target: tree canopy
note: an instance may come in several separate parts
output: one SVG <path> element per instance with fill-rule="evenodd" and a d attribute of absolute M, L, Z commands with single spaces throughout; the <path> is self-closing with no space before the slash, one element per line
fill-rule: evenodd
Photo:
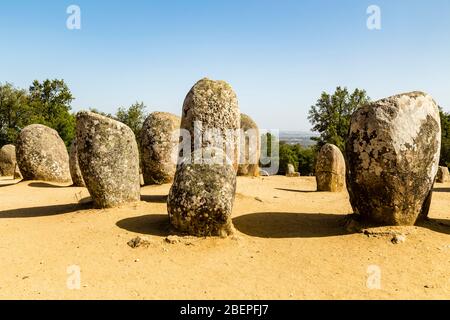
<path fill-rule="evenodd" d="M 347 88 L 337 87 L 334 93 L 330 94 L 323 92 L 315 105 L 311 106 L 308 118 L 311 124 L 313 125 L 312 130 L 320 133 L 319 138 L 312 138 L 317 141 L 317 149 L 320 149 L 325 143 L 330 143 L 335 145 L 344 151 L 345 145 L 345 141 L 348 135 L 351 116 L 356 109 L 370 101 L 370 99 L 367 95 L 365 90 L 355 89 L 353 93 L 350 93 Z"/>

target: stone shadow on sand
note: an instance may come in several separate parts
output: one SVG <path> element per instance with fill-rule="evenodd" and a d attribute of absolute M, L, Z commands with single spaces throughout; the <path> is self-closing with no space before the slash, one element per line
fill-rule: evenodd
<path fill-rule="evenodd" d="M 253 213 L 237 217 L 233 219 L 233 223 L 236 229 L 245 234 L 251 236 L 263 238 L 306 238 L 327 237 L 345 235 L 350 234 L 345 229 L 343 225 L 347 215 L 295 213 L 281 212 L 261 212 L 257 213 Z"/>
<path fill-rule="evenodd" d="M 160 236 L 165 237 L 173 234 L 170 224 L 168 214 L 154 214 L 152 215 L 148 215 L 129 218 L 124 219 L 117 222 L 116 225 L 120 228 L 131 232 L 149 235 Z"/>
<path fill-rule="evenodd" d="M 147 202 L 158 203 L 166 203 L 167 201 L 168 195 L 141 195 L 141 201 Z"/>
<path fill-rule="evenodd" d="M 442 219 L 433 219 L 429 218 L 429 219 L 418 221 L 416 225 L 423 228 L 429 229 L 429 230 L 441 233 L 450 235 L 450 220 Z"/>
<path fill-rule="evenodd" d="M 63 205 L 53 205 L 38 207 L 22 208 L 0 211 L 0 219 L 9 218 L 26 218 L 41 217 L 57 215 L 69 213 L 84 210 L 92 209 L 92 204 L 65 204 Z"/>
<path fill-rule="evenodd" d="M 37 188 L 69 188 L 73 186 L 71 185 L 66 186 L 58 185 L 54 185 L 50 183 L 42 182 L 32 182 L 27 186 Z"/>
<path fill-rule="evenodd" d="M 279 188 L 275 188 L 276 190 L 283 191 L 291 192 L 304 193 L 317 193 L 317 191 L 309 190 L 301 190 L 291 189 Z"/>
<path fill-rule="evenodd" d="M 450 192 L 450 188 L 435 188 L 434 187 L 433 192 Z"/>

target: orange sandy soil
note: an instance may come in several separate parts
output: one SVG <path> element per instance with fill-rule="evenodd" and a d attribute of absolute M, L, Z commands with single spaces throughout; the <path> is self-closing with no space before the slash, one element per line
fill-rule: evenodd
<path fill-rule="evenodd" d="M 315 192 L 315 179 L 310 177 L 292 178 L 278 176 L 261 178 L 238 178 L 238 187 L 233 215 L 236 235 L 227 239 L 182 237 L 172 245 L 164 239 L 171 234 L 168 222 L 165 202 L 170 186 L 150 186 L 142 188 L 142 202 L 117 209 L 93 210 L 88 202 L 88 189 L 56 186 L 42 182 L 23 182 L 15 184 L 5 178 L 0 178 L 0 298 L 9 299 L 288 299 L 450 299 L 450 184 L 436 184 L 430 215 L 432 220 L 417 227 L 403 228 L 408 237 L 404 243 L 394 245 L 389 235 L 368 236 L 361 233 L 350 234 L 341 226 L 345 215 L 351 212 L 347 193 L 327 193 Z M 81 287 L 78 291 L 67 288 L 67 267 L 77 264 L 81 269 Z M 381 271 L 381 289 L 369 289 L 366 284 L 369 265 L 378 265 Z M 126 243 L 137 236 L 146 237 L 150 244 L 133 249 Z"/>

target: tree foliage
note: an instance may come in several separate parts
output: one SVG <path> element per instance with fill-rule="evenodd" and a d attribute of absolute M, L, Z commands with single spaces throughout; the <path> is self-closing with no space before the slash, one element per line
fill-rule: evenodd
<path fill-rule="evenodd" d="M 302 145 L 298 144 L 291 145 L 283 142 L 281 142 L 279 148 L 279 172 L 277 173 L 284 175 L 287 171 L 288 164 L 292 164 L 294 166 L 295 170 L 299 172 L 304 176 L 310 175 L 314 173 L 315 156 L 316 152 L 315 153 L 314 147 L 303 147 Z"/>
<path fill-rule="evenodd" d="M 440 110 L 441 127 L 442 131 L 441 144 L 440 165 L 443 166 L 450 166 L 450 113 L 444 112 L 441 107 Z"/>
<path fill-rule="evenodd" d="M 0 146 L 13 143 L 15 142 L 20 131 L 23 127 L 29 124 L 32 113 L 29 107 L 28 98 L 28 93 L 24 90 L 15 88 L 12 84 L 7 83 L 3 85 L 0 84 Z"/>
<path fill-rule="evenodd" d="M 117 112 L 115 118 L 119 121 L 127 125 L 134 132 L 137 139 L 139 140 L 140 134 L 145 120 L 147 116 L 146 107 L 143 102 L 136 102 L 127 108 L 123 107 L 120 107 Z"/>
<path fill-rule="evenodd" d="M 335 145 L 344 151 L 345 143 L 348 134 L 351 116 L 356 109 L 370 101 L 370 99 L 367 95 L 365 90 L 356 89 L 352 94 L 345 88 L 337 87 L 335 92 L 331 95 L 323 91 L 321 96 L 317 101 L 315 105 L 311 106 L 308 118 L 313 127 L 311 131 L 320 132 L 320 137 L 312 139 L 317 140 L 317 151 L 326 143 L 330 143 Z"/>

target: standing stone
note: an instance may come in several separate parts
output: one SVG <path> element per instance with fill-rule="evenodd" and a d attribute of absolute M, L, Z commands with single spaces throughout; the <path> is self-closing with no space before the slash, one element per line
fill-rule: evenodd
<path fill-rule="evenodd" d="M 438 168 L 441 140 L 441 130 L 439 112 L 437 105 L 429 95 L 421 92 L 412 92 L 391 97 L 368 104 L 360 108 L 353 114 L 346 149 L 347 184 L 351 203 L 355 213 L 360 214 L 364 220 L 384 225 L 413 225 L 420 216 L 427 216 L 431 201 L 432 189 Z"/>
<path fill-rule="evenodd" d="M 21 131 L 17 140 L 17 147 L 16 151 L 17 159 L 21 172 L 25 180 L 40 180 L 49 182 L 66 183 L 72 183 L 69 166 L 69 156 L 65 144 L 56 131 L 46 126 L 38 124 L 34 124 L 26 127 Z"/>
<path fill-rule="evenodd" d="M 325 144 L 321 149 L 319 153 L 317 158 L 315 171 L 316 173 L 317 190 L 320 191 L 336 192 L 340 192 L 344 189 L 345 183 L 345 161 L 341 151 L 337 146 L 330 144 Z"/>
<path fill-rule="evenodd" d="M 181 125 L 181 129 L 185 129 L 189 132 L 191 139 L 190 143 L 192 151 L 198 150 L 205 147 L 216 147 L 224 150 L 232 161 L 235 169 L 237 171 L 239 159 L 239 142 L 240 112 L 236 95 L 229 84 L 224 81 L 215 81 L 204 78 L 196 83 L 186 96 L 183 106 Z"/>
<path fill-rule="evenodd" d="M 250 176 L 255 177 L 259 176 L 260 146 L 260 136 L 258 127 L 256 123 L 247 115 L 241 113 L 240 120 L 241 135 L 240 140 L 240 147 L 241 145 L 240 154 L 241 158 L 238 169 L 238 175 L 243 176 Z"/>
<path fill-rule="evenodd" d="M 180 117 L 166 112 L 155 112 L 150 114 L 144 123 L 141 133 L 142 163 L 143 178 L 145 184 L 162 184 L 172 182 L 175 174 L 178 149 L 178 135 L 173 135 L 180 129 Z"/>
<path fill-rule="evenodd" d="M 134 134 L 130 128 L 122 123 L 101 115 L 92 112 L 82 111 L 77 114 L 77 148 L 79 165 L 87 188 L 90 193 L 96 207 L 101 208 L 107 208 L 119 206 L 126 203 L 140 201 L 139 154 L 137 145 Z"/>
<path fill-rule="evenodd" d="M 436 182 L 441 183 L 445 183 L 449 181 L 450 179 L 450 174 L 448 168 L 448 167 L 439 166 L 436 178 Z"/>
<path fill-rule="evenodd" d="M 286 177 L 300 177 L 300 173 L 295 171 L 295 169 L 293 165 L 292 164 L 288 164 L 287 168 Z"/>
<path fill-rule="evenodd" d="M 78 157 L 77 146 L 77 142 L 76 137 L 72 142 L 70 149 L 69 156 L 70 171 L 73 182 L 73 185 L 77 187 L 84 187 L 86 186 L 79 166 Z"/>
<path fill-rule="evenodd" d="M 236 186 L 236 173 L 231 161 L 220 148 L 206 148 L 195 151 L 191 157 L 185 157 L 178 167 L 174 181 L 168 197 L 167 206 L 171 224 L 177 229 L 182 232 L 197 236 L 225 236 L 230 235 L 233 231 L 231 216 L 235 196 Z M 203 154 L 203 161 L 198 163 L 193 163 L 189 160 L 200 156 L 197 154 Z"/>
<path fill-rule="evenodd" d="M 11 145 L 4 145 L 0 150 L 0 176 L 14 176 L 15 172 L 18 168 L 16 158 L 16 150 L 15 146 L 10 144 Z"/>

